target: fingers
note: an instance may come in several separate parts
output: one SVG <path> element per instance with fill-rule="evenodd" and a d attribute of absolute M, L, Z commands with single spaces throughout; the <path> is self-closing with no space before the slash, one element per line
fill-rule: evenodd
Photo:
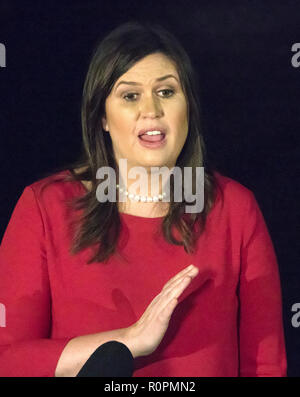
<path fill-rule="evenodd" d="M 161 291 L 152 301 L 148 307 L 146 311 L 155 310 L 154 307 L 157 307 L 159 311 L 165 308 L 174 297 L 179 297 L 180 295 L 187 286 L 191 280 L 193 278 L 199 273 L 199 269 L 192 265 L 184 269 L 168 281 L 165 285 Z M 188 278 L 184 281 L 185 276 Z"/>
<path fill-rule="evenodd" d="M 183 277 L 185 278 L 181 279 L 173 289 L 169 291 L 168 295 L 166 297 L 166 302 L 162 309 L 160 313 L 160 317 L 162 321 L 166 320 L 169 321 L 170 318 L 178 302 L 178 299 L 181 294 L 184 290 L 189 284 L 192 279 L 191 277 Z"/>
<path fill-rule="evenodd" d="M 169 321 L 174 310 L 178 302 L 179 301 L 175 298 L 173 298 L 166 306 L 163 310 L 162 314 L 165 319 L 165 320 Z"/>
<path fill-rule="evenodd" d="M 157 302 L 161 307 L 161 314 L 168 313 L 166 314 L 172 313 L 178 302 L 179 297 L 185 289 L 190 283 L 193 278 L 197 275 L 199 271 L 198 269 L 194 269 L 193 272 L 188 273 L 184 274 L 164 291 L 159 295 L 161 299 Z"/>
<path fill-rule="evenodd" d="M 162 290 L 163 291 L 168 288 L 168 287 L 179 279 L 183 276 L 192 271 L 195 269 L 198 269 L 193 265 L 191 265 L 181 271 L 168 281 L 165 285 Z"/>
<path fill-rule="evenodd" d="M 190 270 L 191 271 L 185 272 L 177 279 L 176 279 L 163 289 L 161 293 L 163 295 L 168 293 L 181 284 L 182 280 L 184 280 L 185 277 L 189 277 L 193 278 L 199 273 L 199 269 L 195 267 Z"/>
<path fill-rule="evenodd" d="M 175 285 L 167 291 L 165 292 L 165 296 L 168 302 L 174 298 L 178 298 L 183 291 L 188 285 L 191 282 L 192 278 L 191 276 L 186 276 L 181 279 L 177 281 Z"/>

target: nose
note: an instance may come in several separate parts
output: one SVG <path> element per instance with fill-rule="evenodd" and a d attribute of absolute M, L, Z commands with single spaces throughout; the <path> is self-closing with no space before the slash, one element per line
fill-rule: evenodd
<path fill-rule="evenodd" d="M 152 117 L 150 118 L 156 117 L 160 117 L 163 113 L 163 112 L 159 99 L 153 98 L 153 96 L 149 96 L 151 97 L 146 97 L 142 100 L 140 102 L 140 112 L 142 116 L 147 117 Z"/>

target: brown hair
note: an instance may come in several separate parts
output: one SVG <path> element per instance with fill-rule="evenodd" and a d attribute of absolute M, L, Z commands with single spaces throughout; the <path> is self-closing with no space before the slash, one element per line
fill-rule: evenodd
<path fill-rule="evenodd" d="M 187 202 L 174 202 L 173 191 L 173 178 L 170 178 L 170 203 L 169 210 L 162 223 L 162 230 L 164 237 L 169 244 L 182 245 L 187 253 L 193 252 L 195 242 L 204 229 L 207 215 L 211 209 L 216 197 L 217 180 L 207 160 L 200 119 L 200 105 L 197 93 L 198 82 L 189 57 L 179 42 L 174 36 L 159 25 L 141 24 L 132 20 L 117 27 L 106 36 L 96 47 L 89 66 L 83 91 L 81 118 L 83 143 L 80 158 L 75 162 L 63 167 L 71 170 L 71 175 L 63 175 L 63 181 L 91 181 L 91 190 L 86 192 L 83 196 L 74 198 L 68 203 L 75 210 L 82 209 L 83 213 L 78 222 L 78 226 L 74 234 L 70 253 L 75 254 L 83 249 L 96 244 L 97 250 L 87 263 L 98 262 L 106 262 L 111 255 L 117 252 L 116 248 L 121 225 L 117 202 L 99 202 L 96 198 L 96 192 L 99 182 L 96 178 L 97 169 L 104 166 L 113 167 L 118 178 L 118 166 L 115 160 L 110 135 L 103 130 L 101 119 L 105 113 L 105 101 L 117 79 L 127 71 L 138 61 L 150 54 L 159 52 L 167 56 L 175 63 L 188 104 L 189 125 L 188 136 L 176 163 L 183 171 L 183 167 L 204 167 L 204 209 L 199 213 L 185 214 L 184 208 Z M 181 241 L 176 240 L 171 230 L 174 225 L 180 234 Z M 78 173 L 73 172 L 79 168 L 84 169 Z M 193 226 L 200 225 L 198 230 Z"/>

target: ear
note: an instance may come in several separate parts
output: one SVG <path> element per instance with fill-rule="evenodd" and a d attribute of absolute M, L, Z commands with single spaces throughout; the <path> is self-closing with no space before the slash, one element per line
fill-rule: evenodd
<path fill-rule="evenodd" d="M 107 123 L 106 118 L 104 115 L 102 118 L 102 126 L 105 131 L 108 131 L 108 127 Z"/>

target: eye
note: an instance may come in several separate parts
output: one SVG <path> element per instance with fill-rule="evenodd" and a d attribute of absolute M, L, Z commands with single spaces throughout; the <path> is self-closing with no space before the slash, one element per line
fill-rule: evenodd
<path fill-rule="evenodd" d="M 131 102 L 136 100 L 136 98 L 132 96 L 135 96 L 139 94 L 137 93 L 128 93 L 122 97 L 124 100 Z M 166 95 L 164 95 L 162 96 L 167 98 L 173 95 L 174 94 L 174 90 L 172 89 L 165 89 L 158 91 L 160 92 L 169 93 Z"/>
<path fill-rule="evenodd" d="M 132 98 L 133 95 L 139 95 L 136 93 L 129 93 L 125 95 L 124 94 L 123 98 L 128 101 L 131 101 L 130 96 Z"/>
<path fill-rule="evenodd" d="M 165 96 L 168 97 L 169 97 L 173 95 L 174 94 L 174 90 L 170 89 L 164 89 L 159 92 L 168 92 L 172 94 Z"/>

